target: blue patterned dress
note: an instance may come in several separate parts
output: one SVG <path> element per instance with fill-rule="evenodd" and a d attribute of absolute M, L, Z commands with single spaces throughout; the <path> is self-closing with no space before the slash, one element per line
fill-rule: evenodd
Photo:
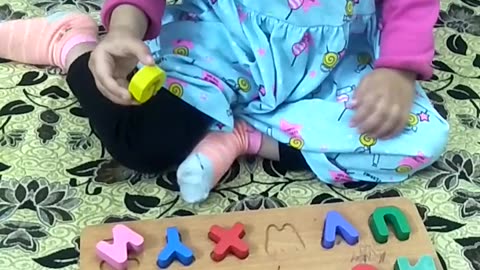
<path fill-rule="evenodd" d="M 169 74 L 165 87 L 180 98 L 213 118 L 212 130 L 230 131 L 233 127 L 234 119 L 241 118 L 257 129 L 280 142 L 300 150 L 314 173 L 323 181 L 330 183 L 341 183 L 353 181 L 398 182 L 406 179 L 412 174 L 434 162 L 444 150 L 448 136 L 448 124 L 434 109 L 421 87 L 417 85 L 417 94 L 407 126 L 401 136 L 388 141 L 381 141 L 359 133 L 348 125 L 353 113 L 346 107 L 362 77 L 372 71 L 372 64 L 379 55 L 379 41 L 381 32 L 379 25 L 380 14 L 374 0 L 337 0 L 333 1 L 311 0 L 184 0 L 182 5 L 168 7 L 163 19 L 162 34 L 157 38 L 147 42 L 157 62 Z"/>

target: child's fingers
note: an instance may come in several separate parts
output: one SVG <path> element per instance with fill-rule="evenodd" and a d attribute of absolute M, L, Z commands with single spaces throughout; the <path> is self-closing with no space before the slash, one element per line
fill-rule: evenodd
<path fill-rule="evenodd" d="M 362 79 L 359 83 L 355 89 L 353 93 L 351 102 L 349 102 L 351 107 L 353 108 L 359 105 L 360 101 L 368 92 L 369 85 L 368 87 L 368 85 L 369 77 L 368 75 Z"/>
<path fill-rule="evenodd" d="M 119 84 L 121 88 L 126 89 L 128 89 L 129 83 L 129 81 L 125 78 L 121 78 L 117 79 L 117 81 L 118 85 Z M 128 92 L 129 96 L 129 105 L 139 105 L 139 103 L 135 101 L 130 93 L 131 92 Z"/>
<path fill-rule="evenodd" d="M 358 101 L 356 100 L 352 100 L 349 102 L 347 102 L 346 107 L 347 109 L 354 110 L 358 108 Z"/>
<path fill-rule="evenodd" d="M 372 108 L 369 106 L 365 104 L 360 104 L 356 110 L 354 115 L 351 120 L 350 125 L 352 127 L 357 127 L 360 125 L 370 116 L 372 112 Z"/>
<path fill-rule="evenodd" d="M 409 116 L 403 116 L 403 118 L 400 114 L 400 118 L 399 116 L 396 126 L 391 130 L 389 134 L 386 134 L 383 139 L 385 139 L 385 140 L 394 138 L 394 137 L 399 135 L 405 128 L 408 117 Z M 407 115 L 406 113 L 405 115 Z"/>
<path fill-rule="evenodd" d="M 375 97 L 375 95 L 371 92 L 365 92 L 357 96 L 356 102 L 355 113 L 351 120 L 351 124 L 350 122 L 351 127 L 357 127 L 363 122 L 373 113 L 376 106 Z"/>
<path fill-rule="evenodd" d="M 129 105 L 129 99 L 131 98 L 125 98 L 120 92 L 119 94 L 119 89 L 120 87 L 113 78 L 109 78 L 109 76 L 101 75 L 100 75 L 96 77 L 95 76 L 97 88 L 99 89 L 102 94 L 113 102 L 122 105 Z M 101 70 L 97 72 L 101 72 L 102 68 Z"/>
<path fill-rule="evenodd" d="M 104 87 L 104 92 L 108 92 L 109 96 L 113 98 L 114 96 L 114 102 L 124 105 L 129 105 L 131 102 L 131 97 L 127 90 L 120 86 L 116 81 L 116 80 L 109 76 L 102 76 L 100 80 L 101 83 Z"/>
<path fill-rule="evenodd" d="M 128 51 L 138 59 L 138 61 L 144 65 L 150 66 L 155 64 L 154 60 L 148 47 L 145 43 L 140 40 L 136 40 L 134 41 L 128 42 L 128 43 L 124 45 L 126 46 Z"/>
<path fill-rule="evenodd" d="M 111 92 L 105 86 L 104 87 L 100 81 L 96 81 L 96 83 L 97 87 L 102 94 L 103 95 L 108 99 L 113 102 L 117 104 L 123 105 L 127 105 L 124 100 Z"/>
<path fill-rule="evenodd" d="M 381 124 L 378 129 L 379 130 L 376 130 L 372 136 L 379 139 L 386 139 L 391 136 L 392 136 L 395 131 L 399 125 L 399 121 L 400 120 L 392 118 L 394 119 L 385 119 L 381 120 Z"/>
<path fill-rule="evenodd" d="M 367 134 L 375 138 L 377 138 L 377 133 L 379 129 L 380 129 L 383 122 L 382 117 L 385 118 L 385 114 L 383 111 L 383 109 L 378 107 L 378 105 L 377 104 L 377 108 L 373 109 L 371 113 L 359 124 L 359 132 L 363 134 Z"/>
<path fill-rule="evenodd" d="M 385 136 L 387 140 L 388 139 L 394 138 L 394 137 L 399 135 L 405 128 L 405 126 L 403 122 L 400 122 L 396 127 L 389 135 Z"/>
<path fill-rule="evenodd" d="M 97 85 L 100 91 L 107 97 L 112 101 L 118 104 L 125 105 L 130 105 L 131 101 L 131 97 L 127 89 L 118 84 L 118 83 L 114 78 L 114 61 L 108 56 L 106 52 L 98 52 L 93 59 L 92 66 L 92 73 L 95 79 L 98 83 Z"/>
<path fill-rule="evenodd" d="M 378 100 L 375 114 L 375 118 L 370 121 L 375 122 L 375 126 L 369 128 L 370 135 L 376 138 L 381 139 L 384 135 L 389 133 L 398 125 L 399 119 L 399 111 L 398 106 L 392 106 L 391 101 L 384 99 L 382 100 Z"/>

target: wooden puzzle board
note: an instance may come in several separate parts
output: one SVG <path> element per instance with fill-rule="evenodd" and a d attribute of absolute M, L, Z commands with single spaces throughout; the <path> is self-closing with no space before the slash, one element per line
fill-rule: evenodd
<path fill-rule="evenodd" d="M 176 226 L 181 233 L 182 241 L 195 252 L 196 261 L 187 268 L 175 262 L 167 269 L 230 270 L 236 269 L 249 270 L 316 270 L 320 269 L 337 270 L 349 270 L 357 264 L 366 263 L 376 266 L 378 270 L 392 270 L 397 257 L 402 256 L 408 257 L 412 263 L 416 263 L 417 259 L 425 254 L 434 257 L 438 270 L 442 269 L 423 223 L 413 203 L 405 198 L 392 198 L 363 201 L 254 211 L 229 213 L 216 215 L 202 215 L 155 220 L 129 222 L 123 223 L 145 238 L 144 252 L 129 259 L 129 270 L 157 270 L 156 259 L 165 244 L 166 227 Z M 209 228 L 214 224 L 231 228 L 237 221 L 245 224 L 246 234 L 244 238 L 250 246 L 250 256 L 243 261 L 231 256 L 220 262 L 213 262 L 209 256 L 215 244 L 208 239 Z M 396 206 L 403 211 L 409 222 L 412 232 L 409 241 L 399 242 L 392 233 L 387 243 L 382 245 L 376 243 L 368 226 L 368 219 L 375 209 L 383 206 Z M 330 250 L 323 249 L 321 243 L 325 216 L 329 210 L 337 210 L 360 232 L 360 241 L 356 246 L 350 246 L 342 241 Z M 111 268 L 96 257 L 95 247 L 98 242 L 112 238 L 111 228 L 116 224 L 106 224 L 86 228 L 81 236 L 80 270 L 111 270 Z"/>

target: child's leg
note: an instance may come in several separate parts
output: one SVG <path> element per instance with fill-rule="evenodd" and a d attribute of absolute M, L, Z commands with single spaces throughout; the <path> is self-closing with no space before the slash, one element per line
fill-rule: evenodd
<path fill-rule="evenodd" d="M 80 57 L 85 54 L 94 50 L 97 44 L 98 43 L 88 42 L 82 42 L 76 44 L 67 52 L 65 61 L 65 65 L 64 69 L 68 71 L 71 65 Z"/>
<path fill-rule="evenodd" d="M 210 191 L 218 182 L 231 166 L 235 159 L 245 154 L 253 154 L 264 158 L 281 162 L 286 168 L 297 169 L 309 169 L 300 151 L 292 148 L 284 144 L 280 144 L 272 138 L 263 134 L 249 126 L 244 121 L 240 120 L 236 124 L 234 131 L 230 133 L 212 131 L 198 144 L 189 156 L 179 167 L 177 172 L 177 176 L 183 199 L 192 203 L 206 199 Z"/>
<path fill-rule="evenodd" d="M 82 14 L 68 14 L 68 13 L 41 18 L 13 21 L 0 24 L 0 37 L 9 37 L 6 43 L 0 42 L 0 57 L 35 64 L 55 65 L 68 70 L 67 83 L 87 116 L 94 132 L 111 156 L 123 165 L 140 172 L 153 173 L 161 172 L 182 162 L 205 134 L 212 120 L 207 116 L 181 100 L 166 90 L 159 91 L 151 100 L 141 106 L 123 106 L 113 103 L 100 93 L 88 65 L 90 57 L 90 53 L 96 45 L 97 39 L 97 24 L 89 17 Z M 31 34 L 33 27 L 38 31 L 39 35 Z M 23 36 L 14 35 L 13 31 L 26 34 Z M 5 44 L 16 44 L 13 47 Z"/>
<path fill-rule="evenodd" d="M 183 101 L 165 89 L 160 90 L 152 99 L 140 106 L 123 106 L 114 103 L 102 95 L 96 86 L 93 76 L 88 66 L 90 53 L 84 53 L 73 61 L 68 70 L 67 82 L 71 90 L 78 100 L 84 112 L 88 117 L 92 128 L 102 144 L 116 161 L 129 168 L 140 172 L 151 173 L 158 173 L 177 165 L 185 159 L 196 145 L 206 133 L 213 121 L 209 117 Z M 83 49 L 89 49 L 80 45 L 72 51 L 72 55 L 79 53 Z"/>
<path fill-rule="evenodd" d="M 257 155 L 263 158 L 275 161 L 282 161 L 282 157 L 281 152 L 280 150 L 283 144 L 279 144 L 279 142 L 274 139 L 273 138 L 266 135 L 262 134 L 261 143 L 261 145 Z"/>
<path fill-rule="evenodd" d="M 9 21 L 0 24 L 0 35 L 3 39 L 0 43 L 0 57 L 28 64 L 57 66 L 65 70 L 67 55 L 72 48 L 81 43 L 90 43 L 91 48 L 97 41 L 97 35 L 98 27 L 96 23 L 92 18 L 85 14 L 77 13 L 59 13 L 46 17 Z"/>

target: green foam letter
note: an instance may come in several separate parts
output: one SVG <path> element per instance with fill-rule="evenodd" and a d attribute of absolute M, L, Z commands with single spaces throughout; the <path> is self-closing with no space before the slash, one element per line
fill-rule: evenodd
<path fill-rule="evenodd" d="M 411 231 L 411 229 L 406 217 L 400 209 L 391 205 L 386 207 L 382 207 L 375 209 L 369 220 L 369 226 L 374 238 L 376 242 L 382 244 L 387 242 L 389 234 L 388 223 L 393 227 L 394 233 L 398 240 L 405 241 L 409 239 Z"/>
<path fill-rule="evenodd" d="M 397 258 L 397 260 L 395 264 L 394 270 L 436 270 L 435 262 L 431 256 L 422 256 L 420 258 L 415 266 L 411 266 L 407 257 L 401 257 Z"/>

